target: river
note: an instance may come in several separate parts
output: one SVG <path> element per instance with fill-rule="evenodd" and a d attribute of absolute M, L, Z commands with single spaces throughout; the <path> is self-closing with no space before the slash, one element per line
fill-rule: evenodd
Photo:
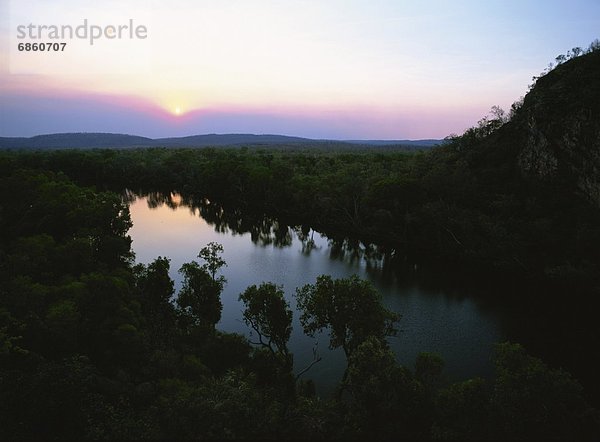
<path fill-rule="evenodd" d="M 344 278 L 355 274 L 372 282 L 382 295 L 385 306 L 402 315 L 397 336 L 388 340 L 400 363 L 412 368 L 416 357 L 422 351 L 439 353 L 445 361 L 445 375 L 448 380 L 466 379 L 475 376 L 489 376 L 492 372 L 491 357 L 494 343 L 501 342 L 505 337 L 498 314 L 476 301 L 477 297 L 465 296 L 457 290 L 434 288 L 418 281 L 419 268 L 412 267 L 411 273 L 402 276 L 385 270 L 381 260 L 350 250 L 345 251 L 316 231 L 309 231 L 307 235 L 284 226 L 264 224 L 260 233 L 239 233 L 218 223 L 208 223 L 200 214 L 200 209 L 186 206 L 178 194 L 170 194 L 166 202 L 147 196 L 131 198 L 130 209 L 133 226 L 129 233 L 132 238 L 136 261 L 147 264 L 159 256 L 167 256 L 171 261 L 171 277 L 175 282 L 177 292 L 181 286 L 181 275 L 177 272 L 183 263 L 195 260 L 200 249 L 211 241 L 222 244 L 227 265 L 221 270 L 227 281 L 222 297 L 222 320 L 216 325 L 219 330 L 249 335 L 250 330 L 242 321 L 242 305 L 238 300 L 239 294 L 250 285 L 268 281 L 281 285 L 294 312 L 293 330 L 289 346 L 294 355 L 295 372 L 312 362 L 314 348 L 323 359 L 303 376 L 314 380 L 320 393 L 329 394 L 342 375 L 346 360 L 341 350 L 328 350 L 328 337 L 326 333 L 314 339 L 304 335 L 300 324 L 294 296 L 296 287 L 315 282 L 318 275 L 327 274 L 335 278 Z"/>

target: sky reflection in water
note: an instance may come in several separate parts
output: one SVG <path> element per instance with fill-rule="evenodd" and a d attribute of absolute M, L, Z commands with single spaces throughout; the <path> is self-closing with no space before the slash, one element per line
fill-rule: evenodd
<path fill-rule="evenodd" d="M 171 259 L 171 276 L 175 282 L 176 292 L 181 288 L 181 279 L 178 270 L 183 263 L 196 260 L 199 250 L 209 242 L 214 241 L 224 245 L 224 258 L 228 265 L 222 269 L 227 281 L 222 297 L 223 308 L 221 321 L 216 326 L 221 330 L 249 335 L 249 330 L 242 320 L 242 306 L 237 297 L 249 285 L 270 281 L 283 286 L 290 305 L 295 311 L 295 288 L 315 281 L 318 275 L 328 274 L 335 278 L 342 278 L 357 274 L 362 278 L 369 279 L 382 294 L 386 306 L 402 315 L 399 335 L 389 339 L 400 363 L 412 367 L 417 354 L 422 351 L 441 353 L 446 363 L 445 373 L 451 380 L 491 374 L 492 367 L 490 359 L 493 344 L 502 341 L 504 334 L 500 328 L 500 319 L 492 312 L 482 310 L 474 300 L 451 292 L 425 287 L 412 277 L 405 278 L 369 265 L 364 258 L 340 250 L 325 237 L 313 231 L 301 242 L 302 233 L 279 225 L 278 234 L 274 236 L 272 226 L 267 223 L 253 233 L 235 233 L 224 225 L 210 225 L 200 215 L 200 210 L 184 206 L 178 194 L 166 198 L 167 205 L 161 201 L 162 196 L 154 194 L 147 197 L 140 197 L 131 202 L 130 209 L 133 226 L 130 231 L 137 262 L 148 264 L 158 256 L 165 256 Z M 323 335 L 318 338 L 318 352 L 324 359 L 303 376 L 314 379 L 321 394 L 328 394 L 341 378 L 346 363 L 342 351 L 328 351 L 328 337 Z M 299 314 L 295 312 L 290 348 L 294 355 L 296 372 L 311 362 L 315 340 L 304 335 L 299 320 Z M 314 248 L 307 250 L 307 239 L 314 239 Z M 288 244 L 282 247 L 272 244 L 275 237 L 279 243 Z"/>

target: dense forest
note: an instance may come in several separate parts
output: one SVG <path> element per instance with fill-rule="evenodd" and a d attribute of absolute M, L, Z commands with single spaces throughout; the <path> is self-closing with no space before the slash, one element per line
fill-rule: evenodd
<path fill-rule="evenodd" d="M 589 309 L 599 292 L 600 200 L 600 51 L 592 47 L 586 54 L 567 60 L 538 79 L 527 96 L 506 115 L 497 108 L 475 127 L 428 152 L 280 150 L 242 148 L 0 151 L 0 344 L 0 439 L 310 439 L 503 440 L 596 440 L 600 432 L 600 415 L 581 386 L 571 375 L 528 354 L 520 344 L 498 344 L 494 359 L 497 374 L 491 379 L 471 379 L 449 385 L 442 381 L 443 362 L 437 355 L 422 353 L 411 367 L 399 366 L 385 339 L 397 331 L 398 316 L 384 308 L 373 285 L 355 277 L 337 280 L 325 275 L 295 291 L 304 333 L 328 330 L 331 348 L 342 348 L 348 364 L 333 398 L 318 398 L 313 384 L 293 370 L 293 356 L 287 348 L 293 314 L 279 286 L 266 282 L 238 294 L 245 307 L 243 317 L 257 341 L 215 329 L 221 315 L 220 295 L 226 279 L 220 244 L 206 244 L 196 260 L 182 266 L 183 288 L 175 295 L 168 257 L 159 257 L 149 265 L 136 264 L 127 232 L 131 225 L 124 191 L 178 192 L 217 226 L 252 232 L 265 216 L 307 232 L 310 227 L 347 243 L 378 243 L 377 251 L 392 261 L 415 263 L 495 281 L 525 281 L 531 289 L 527 303 L 554 303 L 553 293 L 568 292 L 573 302 Z M 587 331 L 597 343 L 598 327 Z M 583 348 L 593 361 L 596 348 Z"/>

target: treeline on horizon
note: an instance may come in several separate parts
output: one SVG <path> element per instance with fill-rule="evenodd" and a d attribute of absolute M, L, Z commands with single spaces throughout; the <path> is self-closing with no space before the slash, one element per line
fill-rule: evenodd
<path fill-rule="evenodd" d="M 338 239 L 350 237 L 367 243 L 376 243 L 402 261 L 442 267 L 460 277 L 465 273 L 486 279 L 490 274 L 499 279 L 506 276 L 556 288 L 568 287 L 579 293 L 588 292 L 598 286 L 598 256 L 596 251 L 600 241 L 600 213 L 575 188 L 568 178 L 545 182 L 521 176 L 508 152 L 494 152 L 492 156 L 469 146 L 478 142 L 482 135 L 469 133 L 427 153 L 370 152 L 352 153 L 233 149 L 204 149 L 76 150 L 40 152 L 1 152 L 4 171 L 23 167 L 63 173 L 79 184 L 119 192 L 123 190 L 177 192 L 194 205 L 209 199 L 215 213 L 256 221 L 267 215 L 285 224 L 314 229 Z M 480 131 L 487 131 L 499 120 L 486 120 Z"/>

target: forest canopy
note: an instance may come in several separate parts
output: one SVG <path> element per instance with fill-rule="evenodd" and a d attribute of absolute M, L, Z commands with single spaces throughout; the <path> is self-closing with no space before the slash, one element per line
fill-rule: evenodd
<path fill-rule="evenodd" d="M 257 343 L 242 336 L 224 333 L 214 327 L 220 316 L 220 295 L 226 275 L 219 244 L 207 244 L 196 260 L 183 265 L 184 286 L 175 297 L 169 259 L 161 256 L 148 265 L 134 264 L 127 231 L 131 224 L 126 205 L 118 194 L 77 184 L 61 172 L 22 166 L 34 158 L 4 156 L 3 167 L 15 161 L 1 178 L 2 286 L 0 290 L 0 389 L 3 399 L 0 409 L 0 433 L 6 439 L 36 439 L 48 437 L 87 439 L 161 439 L 284 438 L 340 439 L 374 437 L 443 440 L 530 438 L 568 436 L 580 440 L 591 439 L 598 429 L 598 413 L 586 403 L 581 386 L 567 373 L 549 367 L 516 344 L 504 344 L 497 349 L 495 379 L 473 379 L 450 385 L 439 383 L 443 362 L 436 355 L 420 355 L 414 368 L 399 366 L 385 339 L 399 318 L 381 306 L 379 296 L 370 283 L 355 278 L 336 280 L 324 275 L 313 284 L 298 288 L 300 312 L 307 334 L 325 326 L 331 329 L 331 345 L 345 347 L 348 364 L 336 395 L 329 399 L 316 397 L 313 383 L 295 375 L 287 343 L 292 314 L 277 286 L 267 283 L 249 288 L 239 295 L 245 304 L 244 320 L 260 335 Z M 118 157 L 119 153 L 87 152 L 87 158 Z M 63 154 L 49 153 L 34 160 L 54 161 Z M 330 161 L 328 157 L 309 159 L 299 155 L 299 161 Z M 132 153 L 147 154 L 148 161 L 160 152 Z M 226 153 L 222 156 L 248 155 L 241 152 Z M 396 158 L 404 163 L 415 159 Z M 261 160 L 270 153 L 259 153 Z"/>

